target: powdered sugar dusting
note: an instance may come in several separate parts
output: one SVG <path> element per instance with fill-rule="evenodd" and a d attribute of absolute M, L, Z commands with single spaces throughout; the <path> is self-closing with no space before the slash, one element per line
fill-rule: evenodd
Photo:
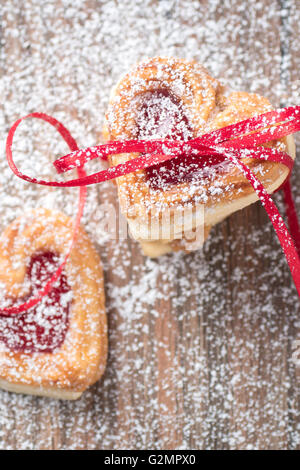
<path fill-rule="evenodd" d="M 292 360 L 293 342 L 299 333 L 299 304 L 286 263 L 267 217 L 262 209 L 250 207 L 214 228 L 203 250 L 190 255 L 176 254 L 163 257 L 156 261 L 143 258 L 133 240 L 111 241 L 101 226 L 103 216 L 98 203 L 106 201 L 116 204 L 116 190 L 110 182 L 89 188 L 83 224 L 99 250 L 104 263 L 109 327 L 110 353 L 105 377 L 77 402 L 66 402 L 0 393 L 0 447 L 9 449 L 54 448 L 135 448 L 296 448 L 299 442 L 299 389 L 296 382 L 296 367 Z M 101 130 L 111 88 L 134 63 L 148 56 L 173 56 L 196 60 L 233 89 L 262 93 L 276 106 L 299 104 L 299 33 L 300 15 L 296 0 L 283 1 L 284 8 L 272 0 L 243 2 L 236 0 L 202 2 L 194 1 L 62 1 L 14 0 L 1 6 L 2 23 L 0 56 L 2 108 L 0 112 L 1 143 L 3 149 L 7 130 L 16 118 L 34 111 L 48 112 L 63 122 L 83 147 L 100 143 Z M 59 209 L 70 215 L 75 211 L 77 191 L 35 187 L 16 179 L 7 167 L 3 151 L 0 163 L 1 213 L 1 229 L 27 209 L 40 206 Z M 42 122 L 28 121 L 22 125 L 15 142 L 17 160 L 26 172 L 46 178 L 58 178 L 50 164 L 56 157 L 69 152 L 55 131 Z M 300 189 L 297 185 L 297 163 L 293 177 L 298 213 L 300 206 Z M 94 162 L 88 170 L 99 169 L 102 163 Z M 282 214 L 281 194 L 276 196 Z"/>

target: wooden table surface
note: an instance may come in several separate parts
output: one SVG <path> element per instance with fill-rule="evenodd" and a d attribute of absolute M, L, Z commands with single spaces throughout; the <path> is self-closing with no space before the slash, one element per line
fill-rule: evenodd
<path fill-rule="evenodd" d="M 90 188 L 84 223 L 100 253 L 105 270 L 106 302 L 109 326 L 109 355 L 105 376 L 76 402 L 66 402 L 0 392 L 0 449 L 299 449 L 299 368 L 294 361 L 296 342 L 299 338 L 299 301 L 285 260 L 268 217 L 259 203 L 233 215 L 213 229 L 204 249 L 189 255 L 179 254 L 165 256 L 157 260 L 145 259 L 133 239 L 111 240 L 105 233 L 100 205 L 107 201 L 117 209 L 116 191 L 112 183 Z M 75 206 L 76 190 L 66 191 L 34 188 L 16 179 L 6 168 L 4 146 L 7 130 L 16 118 L 33 111 L 43 111 L 54 115 L 67 125 L 82 147 L 98 142 L 110 88 L 128 67 L 145 56 L 172 55 L 196 59 L 233 88 L 249 90 L 264 94 L 277 106 L 299 104 L 300 72 L 300 6 L 298 0 L 202 1 L 131 1 L 3 0 L 1 4 L 0 80 L 1 176 L 0 229 L 28 207 L 53 204 L 71 214 Z M 35 173 L 56 176 L 48 169 L 52 160 L 66 150 L 56 135 L 44 124 L 26 124 L 15 147 L 27 166 Z M 300 214 L 300 166 L 297 162 L 292 179 L 298 210 Z M 282 197 L 279 192 L 274 198 L 283 212 Z"/>

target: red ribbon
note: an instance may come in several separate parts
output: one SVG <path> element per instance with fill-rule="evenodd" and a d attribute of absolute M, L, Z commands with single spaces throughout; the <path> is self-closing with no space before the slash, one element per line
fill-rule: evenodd
<path fill-rule="evenodd" d="M 256 147 L 263 144 L 283 137 L 300 130 L 300 105 L 268 112 L 214 131 L 197 138 L 187 141 L 155 140 L 146 141 L 140 140 L 116 141 L 79 150 L 75 140 L 64 126 L 58 121 L 52 117 L 41 113 L 33 113 L 20 119 L 12 126 L 7 137 L 6 152 L 8 163 L 14 174 L 28 182 L 47 186 L 64 187 L 80 187 L 79 207 L 74 226 L 74 231 L 71 244 L 63 262 L 38 295 L 24 304 L 13 307 L 1 309 L 0 314 L 6 316 L 21 313 L 36 305 L 43 297 L 48 294 L 53 284 L 59 277 L 66 263 L 76 239 L 84 206 L 86 190 L 85 186 L 109 180 L 162 163 L 184 153 L 196 155 L 200 158 L 204 156 L 228 159 L 241 171 L 254 188 L 270 218 L 278 237 L 290 268 L 299 295 L 300 297 L 300 231 L 289 181 L 285 182 L 284 189 L 285 199 L 291 236 L 275 204 L 253 172 L 242 162 L 241 158 L 249 157 L 259 160 L 265 160 L 283 164 L 291 171 L 293 167 L 293 160 L 288 154 L 273 148 Z M 14 162 L 11 149 L 15 132 L 21 121 L 30 117 L 41 119 L 53 125 L 68 144 L 72 153 L 62 157 L 53 163 L 59 174 L 77 167 L 78 178 L 63 182 L 39 180 L 24 174 L 18 169 Z M 95 158 L 107 159 L 109 155 L 134 152 L 141 153 L 141 156 L 110 168 L 87 176 L 83 168 L 86 163 Z"/>

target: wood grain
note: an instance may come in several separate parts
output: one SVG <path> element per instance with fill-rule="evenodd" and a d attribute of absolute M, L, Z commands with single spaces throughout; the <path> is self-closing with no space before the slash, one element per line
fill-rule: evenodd
<path fill-rule="evenodd" d="M 109 324 L 109 357 L 105 377 L 74 403 L 0 393 L 0 448 L 8 449 L 299 449 L 299 370 L 291 360 L 294 342 L 299 336 L 299 302 L 290 274 L 270 222 L 261 206 L 256 204 L 235 214 L 214 228 L 203 250 L 189 255 L 169 255 L 154 261 L 145 259 L 132 239 L 97 243 L 105 270 L 106 301 Z M 110 47 L 109 37 L 104 45 L 92 39 L 87 48 L 78 49 L 78 68 L 70 69 L 66 60 L 65 72 L 58 76 L 59 64 L 69 56 L 69 45 L 57 49 L 55 59 L 49 52 L 48 43 L 70 31 L 70 39 L 76 35 L 68 1 L 37 2 L 26 0 L 22 6 L 15 0 L 10 8 L 2 11 L 0 68 L 3 100 L 12 101 L 14 96 L 20 97 L 16 109 L 3 104 L 0 133 L 4 136 L 14 119 L 33 110 L 29 96 L 17 87 L 17 77 L 22 73 L 24 60 L 33 60 L 32 80 L 28 79 L 28 95 L 34 94 L 34 104 L 64 120 L 75 132 L 84 146 L 99 141 L 102 116 L 108 99 L 106 88 L 93 90 L 93 74 L 99 74 L 112 85 L 119 72 L 115 61 L 109 62 L 102 51 Z M 300 20 L 298 1 L 251 0 L 245 9 L 245 2 L 228 0 L 224 2 L 199 2 L 199 19 L 190 19 L 178 2 L 171 2 L 165 13 L 166 21 L 175 21 L 194 32 L 189 37 L 195 41 L 195 58 L 201 62 L 200 50 L 205 53 L 205 40 L 209 51 L 210 31 L 209 21 L 222 25 L 228 32 L 226 36 L 231 48 L 215 33 L 219 49 L 211 60 L 219 61 L 219 73 L 229 82 L 236 76 L 236 83 L 269 97 L 276 106 L 296 103 L 299 92 L 300 48 L 299 44 Z M 76 28 L 91 28 L 91 39 L 104 26 L 104 21 L 96 27 L 92 22 L 94 14 L 102 20 L 106 1 L 83 1 L 80 8 L 75 5 Z M 90 193 L 96 204 L 111 203 L 118 210 L 115 186 L 109 184 L 93 189 Z M 183 57 L 190 51 L 179 34 L 166 50 Z M 151 1 L 144 7 L 150 23 L 158 13 L 158 2 Z M 1 227 L 9 214 L 13 218 L 13 207 L 0 202 Z M 300 209 L 299 163 L 293 177 L 299 213 Z M 17 190 L 13 178 L 4 187 L 5 192 Z M 86 70 L 86 85 L 81 79 L 79 70 L 82 63 Z M 83 106 L 85 94 L 93 105 L 92 110 Z M 35 198 L 45 197 L 45 190 L 36 189 Z M 34 150 L 41 147 L 38 134 L 33 143 Z M 160 29 L 153 27 L 152 34 L 162 38 Z M 274 197 L 283 212 L 281 194 Z M 52 159 L 51 152 L 45 143 L 44 152 Z M 19 36 L 11 34 L 18 25 Z M 46 88 L 50 94 L 42 95 Z M 114 8 L 121 8 L 118 1 Z"/>

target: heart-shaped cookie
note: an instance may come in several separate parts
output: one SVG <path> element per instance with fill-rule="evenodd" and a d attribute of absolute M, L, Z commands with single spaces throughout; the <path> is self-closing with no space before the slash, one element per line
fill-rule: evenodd
<path fill-rule="evenodd" d="M 107 351 L 107 330 L 102 268 L 99 257 L 84 231 L 80 229 L 79 235 L 62 274 L 49 293 L 37 306 L 19 315 L 7 317 L 0 317 L 0 388 L 15 392 L 48 396 L 64 399 L 77 399 L 85 389 L 97 381 L 104 371 Z M 13 222 L 3 233 L 0 238 L 0 291 L 1 307 L 23 302 L 36 293 L 54 273 L 61 258 L 69 246 L 73 230 L 73 221 L 64 214 L 44 209 L 38 209 L 28 213 Z"/>
<path fill-rule="evenodd" d="M 210 227 L 234 212 L 258 200 L 257 196 L 248 180 L 230 162 L 224 161 L 199 160 L 196 156 L 184 154 L 149 169 L 129 174 L 117 179 L 118 193 L 121 209 L 127 218 L 130 230 L 134 238 L 140 241 L 145 254 L 153 256 L 180 249 L 188 251 L 198 248 L 209 234 Z M 272 106 L 266 98 L 252 93 L 228 91 L 201 66 L 195 62 L 180 59 L 156 57 L 140 63 L 121 79 L 112 91 L 104 128 L 104 136 L 106 140 L 152 139 L 165 139 L 188 140 L 240 121 L 271 110 Z M 243 157 L 244 162 L 260 180 L 270 194 L 274 191 L 285 181 L 289 171 L 283 164 Z M 295 159 L 295 146 L 292 136 L 265 144 L 289 153 Z M 122 154 L 110 157 L 110 165 L 116 165 L 136 157 L 137 154 Z"/>

